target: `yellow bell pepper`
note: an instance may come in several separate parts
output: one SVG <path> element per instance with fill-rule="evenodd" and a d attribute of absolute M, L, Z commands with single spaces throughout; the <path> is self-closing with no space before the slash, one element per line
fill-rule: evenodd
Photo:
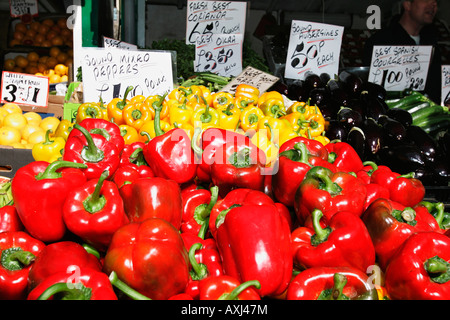
<path fill-rule="evenodd" d="M 279 149 L 275 144 L 273 140 L 269 138 L 268 133 L 272 130 L 268 129 L 260 129 L 255 133 L 251 139 L 252 142 L 260 149 L 265 153 L 266 157 L 266 166 L 271 166 L 276 160 L 278 156 L 278 153 Z M 274 136 L 274 134 L 271 135 Z"/>
<path fill-rule="evenodd" d="M 121 135 L 123 136 L 125 144 L 131 144 L 139 141 L 144 142 L 148 140 L 144 137 L 140 136 L 138 132 L 135 128 L 125 124 L 123 124 L 119 126 L 119 127 L 121 131 Z"/>
<path fill-rule="evenodd" d="M 156 136 L 155 131 L 155 125 L 154 120 L 150 120 L 150 121 L 145 122 L 143 126 L 139 129 L 139 135 L 143 136 L 146 142 L 150 139 L 152 139 Z M 170 124 L 170 123 L 166 121 L 160 120 L 160 125 L 161 129 L 163 132 L 167 132 L 174 128 L 174 126 Z M 148 134 L 148 137 L 145 136 Z"/>
<path fill-rule="evenodd" d="M 231 103 L 226 107 L 222 107 L 217 109 L 217 110 L 219 114 L 219 125 L 221 128 L 230 130 L 235 131 L 238 126 L 240 119 L 241 110 L 238 108 L 232 103 Z"/>
<path fill-rule="evenodd" d="M 299 112 L 296 111 L 296 112 L 289 113 L 286 115 L 280 118 L 281 119 L 286 120 L 290 125 L 294 131 L 298 131 L 302 129 L 306 120 L 306 119 L 303 113 Z"/>
<path fill-rule="evenodd" d="M 193 112 L 191 123 L 194 127 L 199 126 L 200 126 L 204 129 L 206 127 L 211 127 L 209 126 L 218 127 L 219 125 L 219 113 L 216 109 L 212 108 L 208 105 L 206 105 L 201 107 L 197 107 Z"/>
<path fill-rule="evenodd" d="M 153 119 L 152 114 L 150 107 L 146 104 L 142 102 L 131 103 L 127 104 L 123 110 L 123 118 L 126 124 L 133 127 L 139 131 L 140 128 L 144 123 Z"/>
<path fill-rule="evenodd" d="M 240 119 L 240 127 L 246 132 L 251 129 L 255 130 L 256 131 L 257 130 L 258 122 L 260 119 L 264 117 L 264 114 L 260 108 L 256 106 L 251 106 L 247 108 L 246 108 L 241 112 Z"/>
<path fill-rule="evenodd" d="M 212 107 L 216 109 L 220 107 L 227 107 L 230 103 L 234 103 L 234 97 L 231 93 L 222 91 L 221 92 L 217 92 L 212 94 Z"/>
<path fill-rule="evenodd" d="M 256 105 L 258 102 L 259 97 L 260 93 L 259 89 L 253 86 L 246 84 L 241 84 L 236 88 L 235 95 L 235 101 L 238 107 L 242 109 L 247 107 L 247 106 L 251 104 Z"/>
<path fill-rule="evenodd" d="M 155 115 L 155 105 L 158 105 L 163 97 L 159 95 L 150 95 L 152 96 L 148 96 L 144 101 L 144 105 L 145 103 L 150 109 L 152 115 L 152 119 L 154 119 Z M 169 110 L 170 102 L 169 104 L 170 99 L 168 100 L 164 99 L 162 104 L 162 108 L 160 112 L 160 118 L 162 119 L 166 119 L 169 115 Z"/>
<path fill-rule="evenodd" d="M 77 110 L 76 121 L 78 123 L 87 118 L 105 119 L 104 118 L 104 112 L 99 103 L 91 102 L 87 102 L 80 105 Z"/>
<path fill-rule="evenodd" d="M 280 148 L 286 141 L 297 137 L 300 136 L 306 137 L 302 134 L 300 134 L 289 127 L 281 132 L 280 133 L 278 144 Z"/>
<path fill-rule="evenodd" d="M 287 110 L 287 112 L 288 114 L 296 112 L 298 112 L 304 115 L 305 119 L 309 114 L 309 110 L 308 107 L 305 102 L 301 101 L 295 101 Z"/>
<path fill-rule="evenodd" d="M 66 141 L 61 137 L 54 137 L 52 141 L 50 138 L 50 134 L 53 134 L 52 130 L 46 130 L 45 141 L 35 144 L 32 149 L 32 155 L 35 161 L 46 161 L 50 163 L 55 161 L 62 157 L 62 152 L 65 146 Z"/>
<path fill-rule="evenodd" d="M 194 133 L 194 127 L 189 123 L 181 123 L 180 125 L 176 124 L 174 126 L 175 128 L 179 128 L 184 130 L 190 138 L 192 140 Z"/>
<path fill-rule="evenodd" d="M 322 115 L 320 114 L 312 114 L 307 120 L 306 125 L 306 129 L 312 137 L 316 137 L 320 135 L 324 132 L 325 128 L 325 121 Z"/>
<path fill-rule="evenodd" d="M 66 142 L 70 132 L 73 127 L 73 123 L 66 119 L 62 119 L 64 120 L 61 120 L 55 131 L 54 137 L 62 137 Z"/>
<path fill-rule="evenodd" d="M 123 99 L 118 98 L 114 98 L 108 103 L 107 107 L 108 119 L 119 125 L 126 123 L 124 121 L 122 112 L 125 106 L 130 102 L 127 98 L 128 94 L 133 90 L 133 86 L 128 86 L 126 90 Z"/>
<path fill-rule="evenodd" d="M 274 98 L 270 98 L 261 103 L 263 104 L 259 106 L 260 108 L 266 116 L 270 116 L 276 118 L 282 117 L 282 116 L 286 115 L 286 111 L 285 109 L 284 102 L 281 100 Z"/>
<path fill-rule="evenodd" d="M 268 130 L 267 134 L 268 138 L 273 140 L 274 143 L 278 143 L 279 137 L 282 131 L 286 130 L 289 124 L 283 120 L 278 118 L 273 118 L 269 116 L 265 116 L 258 121 L 257 127 L 257 131 L 262 130 L 266 131 Z"/>
<path fill-rule="evenodd" d="M 168 119 L 171 125 L 178 126 L 179 126 L 184 123 L 190 123 L 193 113 L 193 108 L 188 104 L 186 102 L 182 103 L 178 101 L 174 100 L 168 100 L 170 101 L 166 104 L 168 105 L 169 115 Z"/>
<path fill-rule="evenodd" d="M 280 92 L 274 91 L 267 91 L 269 92 L 264 92 L 258 99 L 257 104 L 260 108 L 261 107 L 263 103 L 270 99 L 274 99 L 283 102 L 283 97 Z"/>
<path fill-rule="evenodd" d="M 212 96 L 211 92 L 206 86 L 202 85 L 193 85 L 188 88 L 186 99 L 189 101 L 193 101 L 192 100 L 196 101 L 200 103 L 207 104 L 211 107 L 212 105 Z"/>

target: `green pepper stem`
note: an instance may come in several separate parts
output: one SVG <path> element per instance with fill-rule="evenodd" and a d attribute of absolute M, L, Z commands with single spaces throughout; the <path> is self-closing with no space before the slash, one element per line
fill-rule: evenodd
<path fill-rule="evenodd" d="M 87 165 L 83 163 L 77 163 L 69 161 L 59 160 L 58 160 L 49 164 L 45 170 L 45 171 L 40 173 L 35 176 L 36 180 L 49 179 L 57 179 L 61 177 L 62 175 L 61 173 L 56 171 L 62 168 L 73 168 L 86 169 Z"/>
<path fill-rule="evenodd" d="M 25 267 L 29 266 L 35 259 L 35 255 L 31 252 L 22 250 L 20 247 L 12 247 L 2 251 L 0 259 L 1 263 L 0 265 L 5 269 L 10 271 L 14 271 L 21 270 Z"/>
<path fill-rule="evenodd" d="M 293 149 L 287 150 L 282 152 L 279 156 L 285 156 L 291 160 L 293 161 L 300 162 L 306 164 L 310 166 L 309 161 L 309 153 L 305 143 L 301 142 L 299 142 L 295 144 Z"/>
<path fill-rule="evenodd" d="M 56 283 L 49 287 L 39 296 L 37 300 L 47 300 L 51 297 L 58 293 L 63 293 L 61 300 L 90 300 L 92 295 L 92 289 L 86 287 L 80 283 L 75 284 L 64 282 Z"/>
<path fill-rule="evenodd" d="M 426 260 L 423 265 L 430 278 L 432 282 L 440 284 L 444 284 L 450 281 L 450 263 L 438 256 L 434 256 Z"/>
<path fill-rule="evenodd" d="M 209 104 L 206 104 L 205 108 L 205 112 L 201 114 L 200 119 L 201 122 L 203 123 L 207 123 L 211 122 L 212 118 L 212 116 L 209 109 L 210 109 Z"/>
<path fill-rule="evenodd" d="M 245 168 L 251 165 L 251 159 L 250 155 L 251 151 L 250 148 L 246 147 L 245 148 L 239 151 L 235 152 L 230 156 L 228 160 L 229 160 L 230 164 L 237 168 Z"/>
<path fill-rule="evenodd" d="M 50 140 L 50 134 L 54 132 L 52 131 L 54 130 L 48 129 L 45 134 L 45 142 L 44 140 L 43 145 L 49 145 L 53 143 L 55 141 Z"/>
<path fill-rule="evenodd" d="M 102 195 L 101 194 L 101 190 L 103 186 L 104 182 L 108 177 L 109 175 L 109 171 L 105 170 L 100 176 L 96 185 L 93 193 L 86 198 L 83 202 L 83 206 L 86 211 L 92 214 L 93 214 L 102 210 L 106 204 L 106 198 Z"/>
<path fill-rule="evenodd" d="M 238 296 L 244 291 L 250 287 L 254 287 L 259 290 L 261 286 L 259 281 L 257 280 L 251 280 L 243 283 L 238 286 L 233 290 L 229 293 L 225 293 L 217 300 L 238 300 Z"/>
<path fill-rule="evenodd" d="M 196 251 L 201 249 L 203 244 L 199 243 L 194 243 L 190 248 L 188 254 L 189 260 L 192 267 L 192 272 L 190 272 L 191 278 L 195 281 L 204 279 L 208 274 L 208 270 L 206 266 L 206 265 L 197 262 L 195 258 L 195 255 Z"/>
<path fill-rule="evenodd" d="M 203 224 L 202 224 L 198 233 L 197 236 L 202 239 L 205 239 L 207 232 L 209 229 L 209 220 L 210 220 L 209 216 L 207 217 L 206 217 Z"/>
<path fill-rule="evenodd" d="M 134 300 L 152 300 L 129 286 L 124 282 L 119 279 L 116 272 L 112 271 L 110 274 L 109 279 L 112 285 L 118 289 L 130 298 Z"/>
<path fill-rule="evenodd" d="M 201 157 L 203 153 L 203 149 L 197 144 L 197 142 L 199 139 L 199 137 L 202 132 L 202 128 L 200 127 L 195 127 L 193 137 L 191 141 L 191 147 L 196 155 L 200 157 Z"/>
<path fill-rule="evenodd" d="M 312 213 L 311 212 L 313 226 L 315 233 L 311 238 L 311 243 L 314 247 L 324 242 L 328 239 L 328 237 L 332 231 L 330 227 L 325 228 L 325 229 L 321 227 L 320 222 L 320 220 L 323 216 L 322 210 L 314 209 Z"/>
<path fill-rule="evenodd" d="M 415 177 L 415 173 L 413 172 L 411 172 L 406 174 L 398 176 L 396 177 L 398 178 L 406 178 L 411 179 Z"/>
<path fill-rule="evenodd" d="M 100 254 L 92 245 L 84 243 L 83 245 L 82 243 L 83 248 L 90 254 L 94 255 L 95 257 L 99 259 L 101 258 Z"/>
<path fill-rule="evenodd" d="M 156 104 L 153 104 L 154 110 L 155 108 L 154 128 L 155 132 L 155 136 L 160 136 L 164 134 L 164 132 L 161 128 L 160 121 L 160 116 L 162 108 L 162 104 L 167 94 L 166 92 L 158 101 Z"/>
<path fill-rule="evenodd" d="M 334 282 L 334 286 L 332 290 L 332 294 L 330 296 L 330 300 L 346 300 L 349 298 L 343 294 L 343 290 L 348 281 L 346 276 L 342 274 L 336 273 L 335 273 L 333 278 Z"/>
<path fill-rule="evenodd" d="M 419 204 L 424 206 L 428 211 L 429 213 L 433 215 L 438 224 L 441 229 L 446 229 L 443 225 L 443 223 L 445 215 L 445 206 L 443 202 L 432 203 L 427 201 L 421 201 Z"/>
<path fill-rule="evenodd" d="M 102 161 L 104 158 L 104 152 L 96 146 L 92 137 L 92 136 L 87 129 L 83 127 L 78 124 L 74 124 L 74 128 L 80 131 L 84 136 L 86 138 L 87 146 L 84 146 L 80 154 L 82 159 L 87 162 L 96 163 Z"/>
<path fill-rule="evenodd" d="M 324 167 L 316 166 L 309 170 L 306 175 L 307 178 L 311 178 L 320 181 L 318 188 L 319 188 L 326 191 L 330 193 L 330 195 L 339 195 L 342 190 L 342 188 L 336 183 L 331 180 L 330 175 L 333 174 L 332 171 Z"/>
<path fill-rule="evenodd" d="M 197 207 L 194 213 L 194 218 L 197 223 L 201 225 L 205 222 L 205 218 L 209 217 L 210 214 L 212 209 L 216 203 L 218 199 L 218 192 L 219 188 L 217 186 L 213 186 L 210 190 L 211 194 L 211 198 L 209 203 L 205 206 L 201 206 L 201 205 Z"/>
<path fill-rule="evenodd" d="M 124 110 L 123 109 L 127 103 L 127 97 L 129 93 L 133 90 L 133 86 L 128 86 L 126 89 L 123 100 L 119 101 L 116 105 L 120 110 Z"/>

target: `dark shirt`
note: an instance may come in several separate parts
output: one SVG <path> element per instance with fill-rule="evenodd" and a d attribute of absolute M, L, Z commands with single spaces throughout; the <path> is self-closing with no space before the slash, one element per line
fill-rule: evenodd
<path fill-rule="evenodd" d="M 424 92 L 435 102 L 439 104 L 441 103 L 441 67 L 442 63 L 440 50 L 437 44 L 438 40 L 438 31 L 434 25 L 428 25 L 423 27 L 420 33 L 420 45 L 433 45 L 433 51 Z M 403 28 L 399 23 L 400 16 L 393 17 L 389 26 L 378 31 L 367 40 L 364 46 L 363 59 L 363 65 L 369 66 L 371 61 L 373 46 L 376 45 L 390 45 L 394 46 L 409 45 L 417 45 L 411 37 Z"/>

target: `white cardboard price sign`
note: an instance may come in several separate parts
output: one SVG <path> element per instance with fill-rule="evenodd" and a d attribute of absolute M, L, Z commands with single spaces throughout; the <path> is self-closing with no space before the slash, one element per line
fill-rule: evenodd
<path fill-rule="evenodd" d="M 445 105 L 445 102 L 450 101 L 450 65 L 442 65 L 442 87 L 441 96 L 442 102 L 441 100 L 441 105 Z"/>
<path fill-rule="evenodd" d="M 15 18 L 20 17 L 26 14 L 29 14 L 33 16 L 37 16 L 38 14 L 38 1 L 36 0 L 9 0 L 10 4 L 10 15 Z"/>
<path fill-rule="evenodd" d="M 159 94 L 160 95 L 173 90 L 172 56 L 170 52 L 143 50 L 125 50 L 110 48 L 90 48 L 84 47 L 82 55 L 83 91 L 83 97 L 84 101 L 99 101 L 101 97 L 105 104 L 117 97 L 122 99 L 128 86 L 133 86 L 133 89 L 126 98 L 131 98 L 137 95 L 142 95 L 147 96 Z"/>
<path fill-rule="evenodd" d="M 257 69 L 250 66 L 247 66 L 243 71 L 221 90 L 230 93 L 235 94 L 236 88 L 241 84 L 245 84 L 250 85 L 259 89 L 260 93 L 263 93 L 275 84 L 279 79 L 278 77 L 269 74 Z"/>
<path fill-rule="evenodd" d="M 430 61 L 432 50 L 432 46 L 374 46 L 372 56 L 368 81 L 381 85 L 388 91 L 401 91 L 408 88 L 418 91 L 424 90 L 426 82 Z"/>
<path fill-rule="evenodd" d="M 127 43 L 122 41 L 107 37 L 103 36 L 103 47 L 108 48 L 114 48 L 130 50 L 136 50 L 138 49 L 137 45 Z"/>
<path fill-rule="evenodd" d="M 187 9 L 186 44 L 195 44 L 197 36 L 207 34 L 244 34 L 245 32 L 247 2 L 231 1 L 198 1 L 188 0 L 187 5 Z"/>
<path fill-rule="evenodd" d="M 3 71 L 2 75 L 1 98 L 0 103 L 14 103 L 20 105 L 24 105 L 40 107 L 48 107 L 49 83 L 49 78 L 42 76 L 36 76 L 29 74 L 11 72 Z"/>
<path fill-rule="evenodd" d="M 290 36 L 285 69 L 285 78 L 304 80 L 306 72 L 311 72 L 317 74 L 326 73 L 331 75 L 338 74 L 340 52 L 344 27 L 326 24 L 305 21 L 293 20 L 291 24 Z"/>
<path fill-rule="evenodd" d="M 194 69 L 197 72 L 212 72 L 224 76 L 236 76 L 242 72 L 242 60 L 243 38 L 243 34 L 213 34 L 211 35 L 204 35 L 197 37 L 195 54 Z"/>

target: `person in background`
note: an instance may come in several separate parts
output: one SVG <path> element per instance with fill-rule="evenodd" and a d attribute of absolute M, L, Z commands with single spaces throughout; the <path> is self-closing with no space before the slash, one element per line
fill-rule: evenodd
<path fill-rule="evenodd" d="M 390 24 L 385 28 L 378 31 L 367 40 L 364 46 L 363 59 L 363 64 L 368 67 L 371 62 L 373 45 L 391 45 L 395 46 L 404 45 L 433 45 L 433 50 L 424 93 L 428 95 L 433 101 L 439 104 L 441 103 L 441 67 L 442 63 L 440 51 L 438 45 L 438 32 L 433 23 L 435 17 L 438 9 L 437 0 L 404 0 L 402 3 L 402 14 L 392 17 Z"/>

